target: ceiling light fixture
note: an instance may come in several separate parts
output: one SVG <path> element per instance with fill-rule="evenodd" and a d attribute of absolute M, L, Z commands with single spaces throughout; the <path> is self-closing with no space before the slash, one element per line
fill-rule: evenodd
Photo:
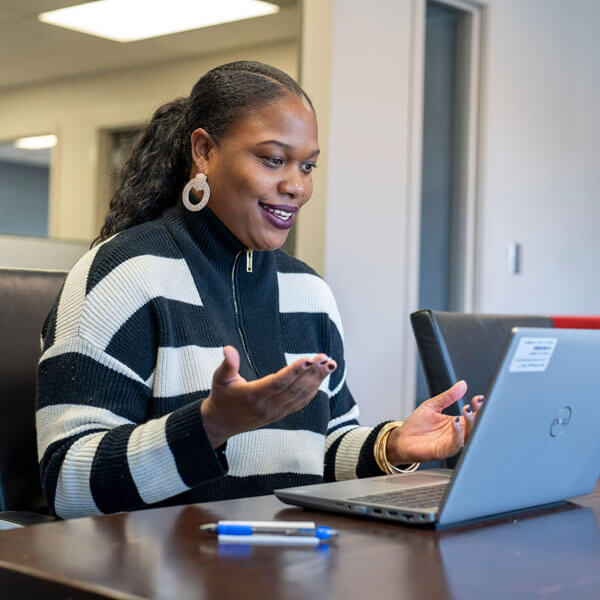
<path fill-rule="evenodd" d="M 278 6 L 259 0 L 100 0 L 42 13 L 37 17 L 42 22 L 70 29 L 119 42 L 129 42 L 240 20 L 276 13 L 280 10 Z"/>
<path fill-rule="evenodd" d="M 25 137 L 19 138 L 14 141 L 14 146 L 19 149 L 34 150 L 53 148 L 57 143 L 57 139 L 56 135 L 51 134 L 49 135 L 45 135 Z"/>

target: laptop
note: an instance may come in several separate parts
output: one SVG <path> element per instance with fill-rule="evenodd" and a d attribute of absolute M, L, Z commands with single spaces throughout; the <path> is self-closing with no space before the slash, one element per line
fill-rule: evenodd
<path fill-rule="evenodd" d="M 413 524 L 443 527 L 563 502 L 568 498 L 588 494 L 593 490 L 600 474 L 600 330 L 537 328 L 514 328 L 483 405 L 455 469 L 431 469 L 398 476 L 389 475 L 275 490 L 275 495 L 284 502 L 310 508 Z"/>

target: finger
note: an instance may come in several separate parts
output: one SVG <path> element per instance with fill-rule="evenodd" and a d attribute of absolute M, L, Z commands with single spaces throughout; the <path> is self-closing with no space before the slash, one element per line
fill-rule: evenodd
<path fill-rule="evenodd" d="M 471 405 L 468 404 L 463 407 L 462 413 L 464 418 L 465 425 L 464 430 L 464 437 L 466 438 L 469 434 L 472 429 L 474 423 L 475 415 L 474 411 Z"/>
<path fill-rule="evenodd" d="M 464 430 L 461 417 L 457 416 L 451 419 L 451 437 L 447 437 L 442 450 L 441 447 L 438 452 L 433 457 L 433 459 L 443 459 L 454 455 L 458 453 L 464 445 Z"/>
<path fill-rule="evenodd" d="M 453 420 L 453 441 L 454 443 L 453 454 L 455 454 L 464 446 L 465 436 L 465 432 L 459 416 L 456 416 Z"/>
<path fill-rule="evenodd" d="M 461 399 L 467 391 L 467 385 L 465 381 L 461 380 L 452 386 L 452 387 L 438 395 L 427 400 L 426 403 L 430 405 L 430 407 L 439 412 Z"/>
<path fill-rule="evenodd" d="M 320 379 L 323 379 L 332 373 L 337 369 L 337 365 L 336 361 L 328 357 L 325 359 L 316 362 L 313 370 L 308 374 L 314 376 Z"/>
<path fill-rule="evenodd" d="M 298 379 L 311 372 L 316 365 L 319 370 L 322 362 L 327 362 L 328 358 L 326 354 L 319 354 L 312 358 L 305 358 L 299 359 L 275 373 L 249 383 L 248 390 L 251 394 L 264 399 L 286 392 L 291 386 L 295 385 Z"/>
<path fill-rule="evenodd" d="M 264 400 L 269 408 L 269 414 L 273 416 L 272 420 L 278 420 L 303 408 L 315 397 L 324 378 L 337 367 L 336 362 L 324 356 L 318 355 L 315 359 L 317 363 L 312 363 L 310 367 L 303 372 L 285 388 L 278 392 L 269 396 L 265 395 L 266 386 L 259 387 L 253 392 L 254 398 Z M 280 377 L 279 382 L 275 379 L 266 385 L 276 387 L 285 380 Z"/>
<path fill-rule="evenodd" d="M 309 388 L 321 385 L 322 381 L 337 368 L 337 363 L 325 355 L 318 355 L 313 361 L 312 367 L 299 374 L 299 376 L 291 385 L 294 389 Z M 283 392 L 287 395 L 287 390 Z"/>
<path fill-rule="evenodd" d="M 332 358 L 316 363 L 313 368 L 304 374 L 299 378 L 287 389 L 274 399 L 281 402 L 292 411 L 298 410 L 309 403 L 318 391 L 323 382 L 337 367 L 336 363 Z"/>
<path fill-rule="evenodd" d="M 474 409 L 476 416 L 477 414 L 481 408 L 485 400 L 485 396 L 481 395 L 478 395 L 473 398 L 471 403 Z"/>
<path fill-rule="evenodd" d="M 224 360 L 215 371 L 213 378 L 213 385 L 226 385 L 230 383 L 239 376 L 240 357 L 238 351 L 232 346 L 225 346 L 223 350 L 224 356 Z"/>

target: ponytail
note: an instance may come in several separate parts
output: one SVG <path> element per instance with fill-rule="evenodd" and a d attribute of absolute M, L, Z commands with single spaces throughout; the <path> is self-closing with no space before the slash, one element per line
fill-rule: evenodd
<path fill-rule="evenodd" d="M 186 120 L 187 98 L 179 98 L 158 108 L 145 128 L 134 141 L 130 155 L 119 172 L 116 189 L 110 203 L 109 211 L 99 234 L 92 246 L 123 230 L 156 218 L 168 207 L 176 203 L 178 193 L 187 182 L 191 167 L 191 150 Z"/>

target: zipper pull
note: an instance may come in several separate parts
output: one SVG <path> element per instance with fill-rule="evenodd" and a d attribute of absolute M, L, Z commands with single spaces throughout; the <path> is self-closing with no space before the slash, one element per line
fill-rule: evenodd
<path fill-rule="evenodd" d="M 253 251 L 249 249 L 246 252 L 246 270 L 249 274 L 253 272 L 253 262 L 252 264 L 253 256 Z"/>

